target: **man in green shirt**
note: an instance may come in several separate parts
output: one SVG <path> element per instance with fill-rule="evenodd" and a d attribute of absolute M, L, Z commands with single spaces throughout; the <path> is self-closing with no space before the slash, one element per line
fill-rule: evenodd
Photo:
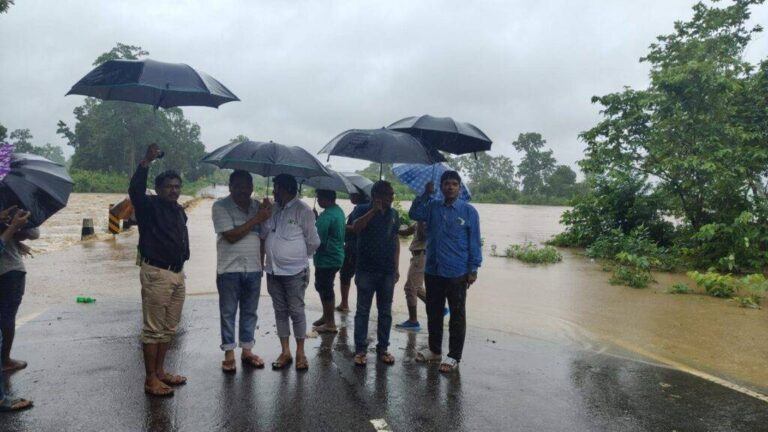
<path fill-rule="evenodd" d="M 328 190 L 316 190 L 317 204 L 325 210 L 316 219 L 316 227 L 321 243 L 314 256 L 315 276 L 315 288 L 319 293 L 323 308 L 323 316 L 312 324 L 318 333 L 328 332 L 333 333 L 337 332 L 334 314 L 335 299 L 334 292 L 334 282 L 336 274 L 342 266 L 344 260 L 345 216 L 341 208 L 335 203 L 336 192 Z"/>

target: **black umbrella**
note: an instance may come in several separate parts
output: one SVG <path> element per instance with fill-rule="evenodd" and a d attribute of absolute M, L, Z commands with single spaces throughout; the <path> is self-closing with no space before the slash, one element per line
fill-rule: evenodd
<path fill-rule="evenodd" d="M 372 196 L 371 192 L 373 181 L 359 174 L 353 173 L 340 173 L 345 177 L 363 194 L 367 196 L 370 199 Z"/>
<path fill-rule="evenodd" d="M 223 103 L 239 100 L 235 95 L 214 78 L 185 64 L 163 62 L 146 59 L 144 60 L 111 60 L 99 65 L 74 85 L 67 95 L 74 94 L 96 97 L 103 100 L 117 100 L 147 104 L 157 107 L 169 108 L 179 106 L 206 106 L 218 108 Z"/>
<path fill-rule="evenodd" d="M 302 185 L 306 185 L 318 189 L 331 190 L 350 194 L 354 193 L 358 193 L 358 190 L 353 183 L 348 180 L 344 175 L 335 171 L 328 169 L 330 176 L 322 175 L 299 180 Z"/>
<path fill-rule="evenodd" d="M 216 165 L 220 168 L 245 170 L 266 177 L 270 177 L 282 174 L 289 174 L 300 179 L 304 179 L 319 176 L 331 176 L 331 174 L 316 157 L 301 147 L 284 145 L 271 142 L 262 142 L 244 141 L 223 146 L 206 155 L 200 162 Z"/>
<path fill-rule="evenodd" d="M 3 208 L 13 205 L 18 205 L 22 208 L 31 212 L 30 219 L 30 226 L 38 226 L 59 210 L 65 207 L 73 187 L 73 182 L 63 166 L 42 157 L 31 154 L 15 153 L 11 156 L 10 171 L 0 182 L 0 202 Z"/>
<path fill-rule="evenodd" d="M 388 129 L 405 132 L 419 138 L 423 144 L 434 149 L 458 155 L 490 150 L 492 142 L 480 129 L 469 123 L 456 121 L 449 117 L 434 117 L 426 115 L 415 117 L 408 117 L 391 124 Z"/>
<path fill-rule="evenodd" d="M 387 163 L 415 163 L 430 164 L 446 160 L 439 153 L 424 146 L 419 140 L 408 134 L 382 128 L 380 129 L 354 129 L 346 131 L 338 135 L 322 148 L 318 153 L 328 153 L 328 159 L 332 155 L 366 160 L 382 164 Z"/>

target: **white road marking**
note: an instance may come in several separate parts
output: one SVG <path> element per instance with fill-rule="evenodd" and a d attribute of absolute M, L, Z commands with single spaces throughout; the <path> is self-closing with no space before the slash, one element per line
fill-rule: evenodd
<path fill-rule="evenodd" d="M 370 422 L 374 427 L 377 432 L 392 432 L 392 430 L 384 419 L 371 419 Z"/>

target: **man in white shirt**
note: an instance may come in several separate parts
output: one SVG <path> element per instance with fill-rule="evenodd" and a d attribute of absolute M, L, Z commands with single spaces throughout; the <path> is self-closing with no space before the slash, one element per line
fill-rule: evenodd
<path fill-rule="evenodd" d="M 273 178 L 275 205 L 270 219 L 262 225 L 261 237 L 265 239 L 267 286 L 275 312 L 277 331 L 283 351 L 272 365 L 275 370 L 288 366 L 292 361 L 289 342 L 290 332 L 289 317 L 292 324 L 297 344 L 296 353 L 296 370 L 308 370 L 308 363 L 304 350 L 304 342 L 307 327 L 304 306 L 304 296 L 309 277 L 308 262 L 321 243 L 315 225 L 315 217 L 309 206 L 297 198 L 298 185 L 294 176 L 282 174 Z"/>
<path fill-rule="evenodd" d="M 263 241 L 260 237 L 260 224 L 271 217 L 271 205 L 267 200 L 260 206 L 258 202 L 251 199 L 253 188 L 253 178 L 247 171 L 237 170 L 230 175 L 229 182 L 230 195 L 215 202 L 212 208 L 212 216 L 217 239 L 217 277 L 216 281 L 219 298 L 221 333 L 221 349 L 226 353 L 221 369 L 226 372 L 234 373 L 236 369 L 234 350 L 236 346 L 235 333 L 235 320 L 239 304 L 240 313 L 239 326 L 239 344 L 242 350 L 241 359 L 244 364 L 257 368 L 264 368 L 264 362 L 260 357 L 252 353 L 261 283 L 263 256 Z"/>

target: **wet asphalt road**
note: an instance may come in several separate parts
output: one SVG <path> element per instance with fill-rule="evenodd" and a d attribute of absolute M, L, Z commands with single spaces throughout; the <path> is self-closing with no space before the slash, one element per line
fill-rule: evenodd
<path fill-rule="evenodd" d="M 398 359 L 394 367 L 375 362 L 371 353 L 368 367 L 356 367 L 352 361 L 352 316 L 343 317 L 341 333 L 306 340 L 311 369 L 306 372 L 245 369 L 239 362 L 237 375 L 224 375 L 220 370 L 217 299 L 213 296 L 195 296 L 187 299 L 181 331 L 168 354 L 168 371 L 186 374 L 190 382 L 169 399 L 148 398 L 143 392 L 143 372 L 139 339 L 140 307 L 138 301 L 105 299 L 90 305 L 73 304 L 49 309 L 18 329 L 14 357 L 30 360 L 29 368 L 4 378 L 12 393 L 33 399 L 37 405 L 30 411 L 0 416 L 0 431 L 96 431 L 337 430 L 376 431 L 373 421 L 383 419 L 391 430 L 608 431 L 754 431 L 768 429 L 768 404 L 676 370 L 614 356 L 562 347 L 550 342 L 470 327 L 460 372 L 448 377 L 439 373 L 435 364 L 426 366 L 413 362 L 415 350 L 427 345 L 427 334 L 392 331 L 391 350 Z M 269 298 L 262 296 L 256 350 L 269 364 L 279 352 Z M 311 319 L 320 311 L 307 311 Z"/>

